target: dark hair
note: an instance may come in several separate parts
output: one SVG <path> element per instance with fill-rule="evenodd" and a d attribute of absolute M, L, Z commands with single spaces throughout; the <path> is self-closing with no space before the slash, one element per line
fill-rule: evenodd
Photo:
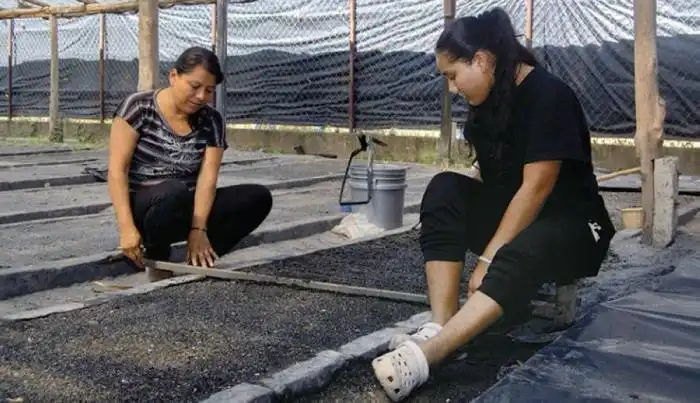
<path fill-rule="evenodd" d="M 502 8 L 494 8 L 481 14 L 457 19 L 444 29 L 437 42 L 436 47 L 436 53 L 445 53 L 454 58 L 471 62 L 477 51 L 482 50 L 490 52 L 495 58 L 494 83 L 487 98 L 481 106 L 471 107 L 467 124 L 473 123 L 475 118 L 479 118 L 479 125 L 497 136 L 504 134 L 510 118 L 512 95 L 516 86 L 515 79 L 516 69 L 521 62 L 535 66 L 539 65 L 534 55 L 525 47 L 519 43 L 509 16 Z"/>
<path fill-rule="evenodd" d="M 178 74 L 186 74 L 192 72 L 196 67 L 201 66 L 215 77 L 217 86 L 223 81 L 223 73 L 218 58 L 215 53 L 208 49 L 199 46 L 195 46 L 187 49 L 179 56 L 174 65 L 174 67 Z"/>

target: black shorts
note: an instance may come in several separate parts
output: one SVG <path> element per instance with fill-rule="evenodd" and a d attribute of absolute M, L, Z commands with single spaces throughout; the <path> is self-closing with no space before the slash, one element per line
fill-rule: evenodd
<path fill-rule="evenodd" d="M 506 312 L 513 307 L 529 304 L 543 283 L 552 281 L 562 284 L 570 283 L 579 278 L 596 276 L 607 253 L 615 230 L 601 196 L 593 205 L 587 208 L 542 213 L 526 228 L 509 243 L 501 247 L 493 258 L 479 290 L 495 300 Z M 480 255 L 490 241 L 498 227 L 509 202 L 491 195 L 481 182 L 455 172 L 444 172 L 435 176 L 426 188 L 421 207 L 421 231 L 420 242 L 425 261 L 464 261 L 467 250 Z"/>

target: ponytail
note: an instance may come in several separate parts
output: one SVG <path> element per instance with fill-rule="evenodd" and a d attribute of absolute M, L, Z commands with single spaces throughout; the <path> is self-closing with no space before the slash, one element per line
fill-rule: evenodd
<path fill-rule="evenodd" d="M 504 135 L 510 119 L 512 96 L 516 86 L 515 80 L 516 70 L 520 63 L 524 63 L 534 66 L 539 66 L 535 56 L 518 41 L 511 21 L 507 13 L 501 8 L 495 8 L 475 16 L 465 17 L 458 19 L 444 30 L 437 41 L 436 48 L 437 53 L 445 53 L 454 59 L 470 62 L 478 51 L 487 51 L 493 55 L 495 60 L 494 73 L 494 83 L 487 98 L 484 103 L 476 107 L 471 107 L 468 124 L 473 123 L 474 119 L 479 119 L 481 126 L 494 135 L 499 136 Z"/>

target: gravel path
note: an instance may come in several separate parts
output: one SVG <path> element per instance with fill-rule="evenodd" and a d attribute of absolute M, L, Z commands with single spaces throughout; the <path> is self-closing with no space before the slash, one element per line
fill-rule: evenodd
<path fill-rule="evenodd" d="M 374 299 L 304 291 L 281 287 L 218 281 L 204 281 L 184 285 L 94 307 L 25 322 L 5 324 L 0 332 L 0 400 L 20 397 L 29 402 L 70 401 L 160 401 L 195 402 L 236 383 L 255 381 L 296 362 L 310 358 L 321 350 L 338 347 L 351 340 L 422 311 L 423 307 Z"/>

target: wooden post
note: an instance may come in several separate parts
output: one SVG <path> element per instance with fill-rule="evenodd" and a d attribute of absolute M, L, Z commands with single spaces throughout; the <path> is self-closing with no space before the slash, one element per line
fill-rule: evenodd
<path fill-rule="evenodd" d="M 14 42 L 14 30 L 15 22 L 14 18 L 9 20 L 8 39 L 8 92 L 7 96 L 8 104 L 8 121 L 12 121 L 13 112 L 12 108 L 13 102 L 12 95 L 13 97 L 13 86 L 12 88 L 13 80 L 13 64 Z"/>
<path fill-rule="evenodd" d="M 217 6 L 215 3 L 211 8 L 211 17 L 210 21 L 211 25 L 210 32 L 211 48 L 212 52 L 216 53 L 216 24 L 217 22 L 216 17 L 216 12 Z M 216 87 L 213 94 L 213 99 L 211 105 L 212 107 L 216 108 L 216 100 L 218 96 L 217 94 L 218 92 Z"/>
<path fill-rule="evenodd" d="M 642 242 L 651 245 L 653 240 L 654 194 L 654 159 L 661 156 L 663 124 L 665 116 L 665 106 L 659 95 L 657 77 L 656 26 L 656 0 L 634 0 L 634 11 L 635 43 L 634 47 L 635 59 L 635 93 L 636 123 L 635 144 L 637 155 L 640 159 L 642 188 L 642 206 L 644 213 L 644 221 L 642 231 Z"/>
<path fill-rule="evenodd" d="M 216 11 L 217 7 L 215 3 L 211 8 L 211 23 L 210 36 L 212 51 L 216 53 L 216 20 L 217 22 L 216 15 Z"/>
<path fill-rule="evenodd" d="M 224 0 L 217 0 L 216 5 L 216 42 L 215 47 L 217 56 L 219 60 L 221 68 L 224 74 L 224 80 L 216 87 L 216 109 L 220 112 L 226 122 L 226 100 L 227 92 L 226 87 L 227 65 L 227 21 L 228 1 Z"/>
<path fill-rule="evenodd" d="M 158 40 L 158 18 L 159 9 L 157 0 L 139 0 L 139 9 L 138 13 L 139 19 L 139 70 L 138 89 L 139 91 L 155 89 L 158 85 L 159 71 L 159 62 L 158 51 L 159 47 Z"/>
<path fill-rule="evenodd" d="M 99 25 L 99 43 L 98 47 L 99 57 L 99 96 L 100 118 L 100 122 L 104 124 L 105 118 L 105 47 L 106 25 L 106 14 L 100 14 Z"/>
<path fill-rule="evenodd" d="M 348 0 L 349 12 L 349 65 L 348 102 L 348 130 L 351 135 L 355 132 L 356 128 L 356 80 L 355 76 L 356 70 L 356 63 L 355 65 L 357 51 L 356 46 L 356 11 L 357 7 L 356 0 Z"/>
<path fill-rule="evenodd" d="M 50 26 L 50 89 L 49 112 L 49 137 L 51 142 L 63 142 L 63 138 L 62 129 L 59 118 L 59 65 L 58 48 L 57 25 L 57 18 L 53 16 L 49 16 Z"/>
<path fill-rule="evenodd" d="M 438 146 L 438 152 L 442 168 L 448 168 L 451 164 L 451 146 L 453 138 L 452 109 L 452 96 L 449 90 L 449 84 L 447 79 L 443 77 L 443 94 L 441 120 L 441 131 Z M 443 0 L 444 26 L 446 27 L 454 21 L 456 5 L 456 0 Z"/>
<path fill-rule="evenodd" d="M 526 42 L 526 47 L 530 50 L 532 50 L 533 32 L 533 16 L 534 0 L 525 0 L 526 6 L 525 34 Z"/>

